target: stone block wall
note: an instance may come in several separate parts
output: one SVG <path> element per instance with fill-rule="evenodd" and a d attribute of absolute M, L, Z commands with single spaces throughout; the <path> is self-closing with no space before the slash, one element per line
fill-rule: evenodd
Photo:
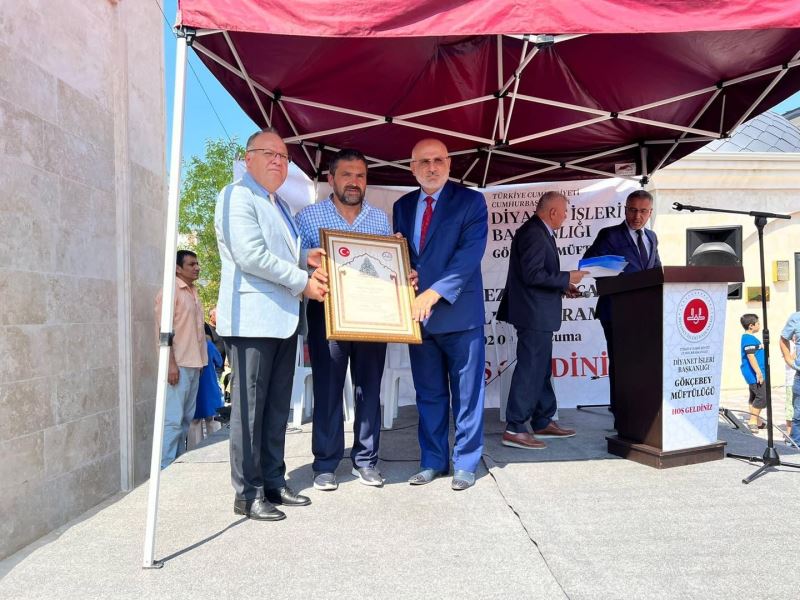
<path fill-rule="evenodd" d="M 147 471 L 155 373 L 152 300 L 161 282 L 165 197 L 163 48 L 160 15 L 153 5 L 103 0 L 37 1 L 0 4 L 0 233 L 0 457 L 0 558 L 8 555 L 127 486 Z"/>

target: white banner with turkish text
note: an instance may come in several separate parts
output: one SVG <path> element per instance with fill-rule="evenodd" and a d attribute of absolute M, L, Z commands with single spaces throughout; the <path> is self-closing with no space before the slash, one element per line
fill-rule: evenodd
<path fill-rule="evenodd" d="M 505 285 L 512 237 L 518 228 L 533 215 L 538 198 L 547 190 L 558 190 L 567 197 L 570 204 L 567 218 L 560 229 L 555 232 L 563 271 L 574 270 L 600 229 L 617 224 L 624 219 L 624 202 L 628 194 L 640 187 L 634 182 L 621 179 L 604 179 L 566 182 L 529 184 L 484 189 L 489 215 L 489 240 L 482 264 L 486 321 L 486 406 L 498 406 L 501 395 L 507 393 L 515 363 L 516 340 L 514 326 L 493 320 L 499 303 L 499 295 Z M 554 335 L 552 366 L 555 391 L 560 408 L 573 407 L 579 404 L 606 404 L 608 400 L 608 363 L 605 341 L 600 323 L 594 318 L 597 293 L 594 279 L 586 278 L 577 286 L 587 296 L 574 299 L 564 299 L 562 303 L 562 327 Z"/>
<path fill-rule="evenodd" d="M 719 396 L 722 363 L 721 356 L 723 345 L 728 285 L 724 283 L 703 283 L 701 289 L 694 283 L 665 284 L 663 295 L 663 350 L 662 447 L 665 452 L 713 444 L 717 441 Z"/>

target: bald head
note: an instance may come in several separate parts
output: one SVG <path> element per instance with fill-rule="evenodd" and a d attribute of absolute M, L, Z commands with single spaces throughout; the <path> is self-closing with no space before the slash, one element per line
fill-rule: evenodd
<path fill-rule="evenodd" d="M 561 193 L 554 191 L 546 191 L 540 198 L 537 204 L 536 213 L 542 221 L 548 224 L 553 229 L 560 228 L 567 216 L 567 210 L 568 202 L 566 197 Z"/>
<path fill-rule="evenodd" d="M 441 189 L 448 180 L 450 169 L 450 161 L 447 148 L 439 139 L 428 138 L 420 141 L 413 147 L 410 166 L 413 174 L 425 193 L 432 194 Z"/>

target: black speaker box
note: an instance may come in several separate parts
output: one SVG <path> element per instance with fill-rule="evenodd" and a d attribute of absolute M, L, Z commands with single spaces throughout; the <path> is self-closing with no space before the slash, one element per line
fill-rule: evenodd
<path fill-rule="evenodd" d="M 719 227 L 687 228 L 686 233 L 686 265 L 691 266 L 740 266 L 742 262 L 742 226 L 717 226 Z M 742 283 L 729 285 L 728 299 L 740 299 L 742 295 Z"/>

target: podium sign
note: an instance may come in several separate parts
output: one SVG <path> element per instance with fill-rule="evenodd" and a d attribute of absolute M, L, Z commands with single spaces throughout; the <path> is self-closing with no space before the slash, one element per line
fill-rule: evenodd
<path fill-rule="evenodd" d="M 614 358 L 612 363 L 617 435 L 607 437 L 609 453 L 659 468 L 678 466 L 724 458 L 724 442 L 717 440 L 719 399 L 728 283 L 743 281 L 742 267 L 668 267 L 597 280 L 599 294 L 611 296 Z"/>
<path fill-rule="evenodd" d="M 663 324 L 664 342 L 663 364 L 662 451 L 680 450 L 711 444 L 717 442 L 720 381 L 728 283 L 706 283 L 701 290 L 694 284 L 664 284 Z"/>

